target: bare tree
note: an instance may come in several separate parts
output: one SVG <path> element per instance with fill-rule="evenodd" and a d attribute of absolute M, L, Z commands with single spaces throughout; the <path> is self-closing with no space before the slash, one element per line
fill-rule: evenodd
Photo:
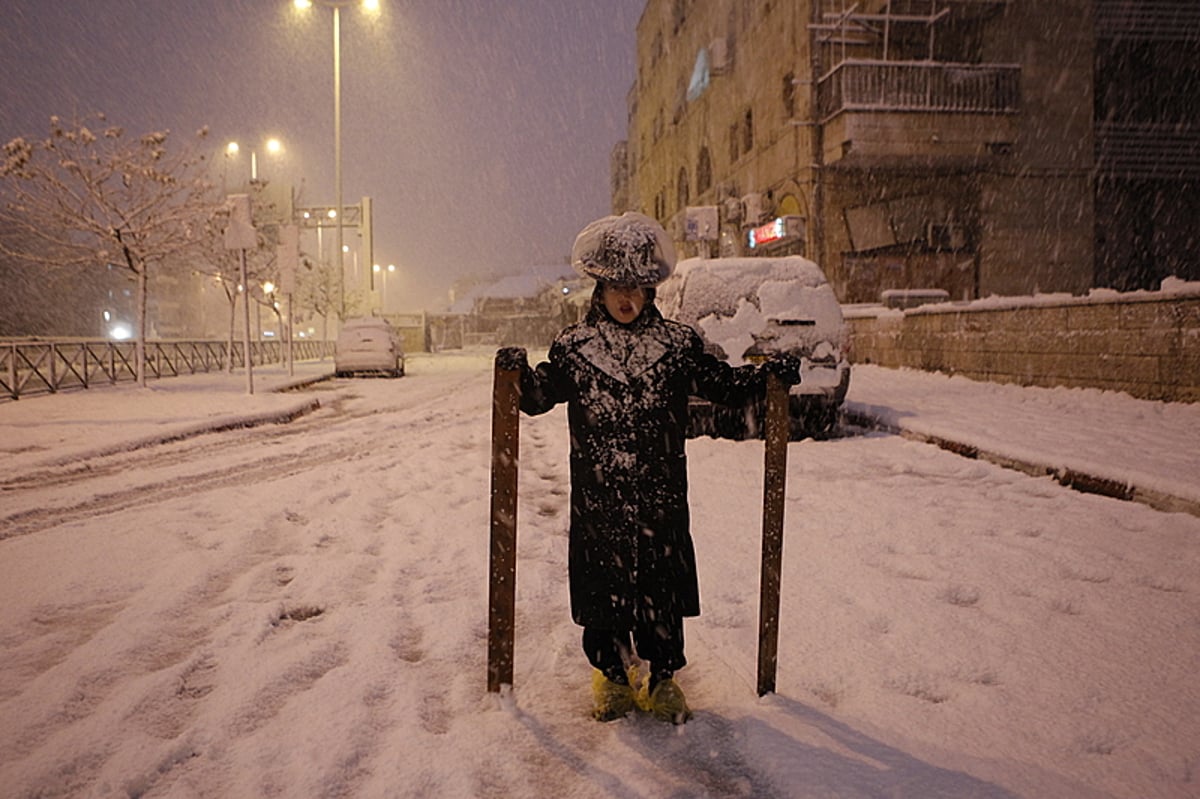
<path fill-rule="evenodd" d="M 9 253 L 31 262 L 51 266 L 86 265 L 124 269 L 137 284 L 137 379 L 144 387 L 149 271 L 187 248 L 215 209 L 209 197 L 203 154 L 192 147 L 168 147 L 169 132 L 153 132 L 132 140 L 120 127 L 109 125 L 102 113 L 88 121 L 65 124 L 59 117 L 51 117 L 48 137 L 40 140 L 17 138 L 6 143 L 0 173 L 8 189 L 5 203 L 0 208 L 0 221 L 23 234 L 15 239 L 27 243 L 22 251 Z M 206 129 L 196 135 L 203 140 Z"/>

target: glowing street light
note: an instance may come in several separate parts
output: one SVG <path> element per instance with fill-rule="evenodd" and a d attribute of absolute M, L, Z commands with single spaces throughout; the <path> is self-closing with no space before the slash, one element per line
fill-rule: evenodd
<path fill-rule="evenodd" d="M 365 12 L 378 13 L 380 9 L 379 0 L 293 0 L 293 5 L 297 10 L 306 11 L 316 4 L 333 10 L 334 105 L 335 127 L 334 133 L 335 159 L 336 208 L 339 212 L 336 221 L 336 247 L 343 314 L 345 301 L 344 278 L 343 221 L 341 211 L 343 206 L 342 155 L 341 128 L 341 84 L 340 9 L 358 3 Z"/>
<path fill-rule="evenodd" d="M 380 307 L 382 311 L 386 313 L 388 293 L 387 287 L 388 281 L 388 275 L 396 273 L 396 268 L 395 264 L 389 264 L 385 267 L 379 264 L 372 264 L 372 271 L 373 275 L 380 275 L 379 292 L 380 290 Z"/>
<path fill-rule="evenodd" d="M 271 137 L 264 142 L 264 147 L 267 152 L 272 155 L 280 155 L 283 151 L 283 143 L 277 138 Z M 226 156 L 231 158 L 237 156 L 240 152 L 241 147 L 237 141 L 230 141 L 226 146 Z M 251 150 L 251 178 L 252 182 L 258 180 L 257 166 L 257 150 Z"/>

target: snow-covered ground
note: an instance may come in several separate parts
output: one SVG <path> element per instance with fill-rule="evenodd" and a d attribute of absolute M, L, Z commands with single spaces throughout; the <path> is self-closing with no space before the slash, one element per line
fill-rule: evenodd
<path fill-rule="evenodd" d="M 763 452 L 761 443 L 697 440 L 689 443 L 692 506 L 705 614 L 687 624 L 689 664 L 679 678 L 698 714 L 690 724 L 673 729 L 641 716 L 602 726 L 588 718 L 588 674 L 566 606 L 567 436 L 563 410 L 522 422 L 515 689 L 505 700 L 487 694 L 485 665 L 490 371 L 486 355 L 413 357 L 405 379 L 325 382 L 308 393 L 245 395 L 238 377 L 175 378 L 148 389 L 120 387 L 0 403 L 0 795 L 7 796 L 850 797 L 1192 797 L 1200 784 L 1200 518 L 1068 490 L 1056 483 L 886 433 L 790 445 L 778 692 L 760 699 L 754 691 Z M 1016 459 L 1097 472 L 1180 496 L 1200 496 L 1200 409 L 1095 392 L 1024 389 L 862 367 L 852 381 L 851 406 L 920 435 L 950 438 Z M 126 445 L 301 409 L 315 397 L 322 405 L 288 424 L 235 429 L 130 450 Z"/>

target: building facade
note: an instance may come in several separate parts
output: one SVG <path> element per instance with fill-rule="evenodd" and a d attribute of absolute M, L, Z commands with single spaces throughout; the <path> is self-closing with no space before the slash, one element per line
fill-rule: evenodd
<path fill-rule="evenodd" d="M 1041 292 L 1081 293 L 1098 285 L 1154 288 L 1164 275 L 1199 279 L 1194 250 L 1200 135 L 1199 83 L 1193 67 L 1200 38 L 1200 7 L 1190 0 L 1059 0 L 1052 4 L 1020 0 L 648 0 L 637 29 L 637 77 L 628 97 L 629 137 L 613 150 L 613 210 L 640 210 L 662 221 L 685 253 L 710 255 L 803 254 L 822 265 L 843 302 L 875 301 L 885 289 L 941 288 L 956 299 Z M 1165 92 L 1156 102 L 1128 103 L 1149 85 Z"/>

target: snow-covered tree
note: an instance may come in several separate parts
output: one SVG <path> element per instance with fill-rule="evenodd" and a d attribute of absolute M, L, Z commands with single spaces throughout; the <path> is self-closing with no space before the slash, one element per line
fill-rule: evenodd
<path fill-rule="evenodd" d="M 339 277 L 337 265 L 303 252 L 297 278 L 297 291 L 293 298 L 301 312 L 321 317 L 324 328 L 331 317 L 343 322 L 348 318 L 365 314 L 366 298 L 360 290 L 345 291 L 343 297 L 344 283 Z M 321 336 L 327 339 L 326 331 Z"/>
<path fill-rule="evenodd" d="M 48 136 L 42 139 L 16 138 L 5 144 L 0 172 L 5 196 L 0 208 L 0 222 L 21 234 L 4 240 L 22 242 L 21 251 L 7 251 L 29 262 L 54 267 L 81 265 L 125 270 L 137 285 L 137 378 L 145 386 L 145 343 L 150 271 L 191 245 L 201 226 L 214 212 L 202 151 L 190 146 L 171 146 L 168 132 L 154 132 L 131 139 L 121 127 L 110 125 L 102 113 L 88 119 L 69 123 L 51 116 Z M 202 140 L 208 131 L 202 130 L 196 136 Z"/>

